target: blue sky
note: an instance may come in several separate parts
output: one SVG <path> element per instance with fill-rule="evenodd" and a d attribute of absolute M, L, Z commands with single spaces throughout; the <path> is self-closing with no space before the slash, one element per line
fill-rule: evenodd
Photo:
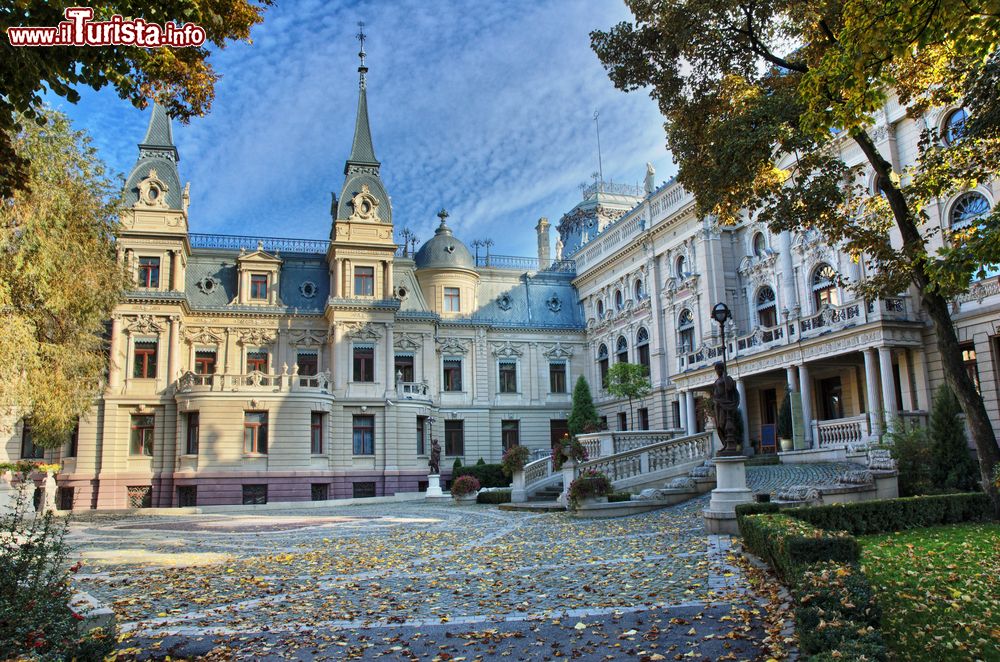
<path fill-rule="evenodd" d="M 534 224 L 544 215 L 554 224 L 580 200 L 580 187 L 598 168 L 593 112 L 600 111 L 604 179 L 641 184 L 647 160 L 656 166 L 658 184 L 676 171 L 664 146 L 662 120 L 654 102 L 643 91 L 627 94 L 615 90 L 589 45 L 589 30 L 608 27 L 630 15 L 621 0 L 399 0 L 376 2 L 324 2 L 320 0 L 280 0 L 253 33 L 254 45 L 236 44 L 211 58 L 221 76 L 211 114 L 185 125 L 174 123 L 182 180 L 191 182 L 191 231 L 327 239 L 331 190 L 339 192 L 353 131 L 357 99 L 357 20 L 366 21 L 369 104 L 374 144 L 392 203 L 396 230 L 408 225 L 423 240 L 431 237 L 439 208 L 446 207 L 457 235 L 466 241 L 490 236 L 496 254 L 534 255 Z M 149 115 L 119 99 L 113 90 L 87 91 L 77 106 L 55 98 L 54 104 L 91 133 L 103 158 L 115 171 L 129 172 Z"/>

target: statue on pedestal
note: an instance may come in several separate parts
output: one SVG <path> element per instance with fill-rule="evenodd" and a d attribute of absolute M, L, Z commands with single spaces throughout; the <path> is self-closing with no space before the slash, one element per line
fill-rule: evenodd
<path fill-rule="evenodd" d="M 437 439 L 438 438 L 433 438 L 431 444 L 431 448 L 429 460 L 429 473 L 432 475 L 440 475 L 441 448 Z"/>
<path fill-rule="evenodd" d="M 720 362 L 715 364 L 715 371 L 718 376 L 713 385 L 714 418 L 718 434 L 723 443 L 723 448 L 719 451 L 718 456 L 737 456 L 742 454 L 740 434 L 740 398 L 736 383 L 727 373 L 724 364 Z"/>

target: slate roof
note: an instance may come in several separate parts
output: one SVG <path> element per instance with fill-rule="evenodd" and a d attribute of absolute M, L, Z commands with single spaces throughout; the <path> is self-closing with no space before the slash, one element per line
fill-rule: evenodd
<path fill-rule="evenodd" d="M 414 256 L 414 261 L 417 268 L 457 268 L 474 269 L 475 265 L 473 256 L 464 243 L 455 237 L 443 218 L 435 233 L 435 236 L 423 244 Z"/>
<path fill-rule="evenodd" d="M 158 104 L 154 104 L 147 131 L 142 143 L 138 144 L 140 155 L 126 181 L 125 190 L 125 204 L 131 207 L 138 201 L 138 187 L 141 181 L 148 177 L 151 170 L 155 169 L 158 177 L 167 187 L 165 200 L 169 209 L 182 209 L 182 189 L 177 166 L 179 155 L 173 142 L 171 121 L 165 109 Z"/>
<path fill-rule="evenodd" d="M 521 274 L 516 278 L 484 278 L 480 281 L 478 306 L 471 319 L 477 323 L 487 323 L 497 326 L 525 328 L 561 328 L 582 330 L 586 326 L 571 275 L 547 273 Z"/>

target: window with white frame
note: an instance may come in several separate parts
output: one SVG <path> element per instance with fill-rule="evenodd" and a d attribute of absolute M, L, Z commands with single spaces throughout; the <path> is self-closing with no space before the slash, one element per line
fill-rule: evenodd
<path fill-rule="evenodd" d="M 943 136 L 944 142 L 948 145 L 952 145 L 958 142 L 964 137 L 967 118 L 967 111 L 963 108 L 952 110 L 946 117 L 943 128 Z"/>
<path fill-rule="evenodd" d="M 461 308 L 461 304 L 460 289 L 456 287 L 443 287 L 444 309 L 447 312 L 460 312 Z"/>
<path fill-rule="evenodd" d="M 766 241 L 763 232 L 758 232 L 754 235 L 752 245 L 753 255 L 758 258 L 764 257 L 766 249 Z"/>
<path fill-rule="evenodd" d="M 645 327 L 640 327 L 636 336 L 636 344 L 637 362 L 645 368 L 647 376 L 649 374 L 650 368 L 649 333 Z"/>
<path fill-rule="evenodd" d="M 620 336 L 616 343 L 616 363 L 624 363 L 628 362 L 628 341 L 624 336 Z"/>
<path fill-rule="evenodd" d="M 517 365 L 516 360 L 510 359 L 501 359 L 498 363 L 499 393 L 517 393 Z"/>
<path fill-rule="evenodd" d="M 763 328 L 770 328 L 777 325 L 777 320 L 776 299 L 774 290 L 769 286 L 763 286 L 758 290 L 755 301 L 755 308 L 757 315 L 758 325 Z"/>
<path fill-rule="evenodd" d="M 609 361 L 609 352 L 606 344 L 602 344 L 599 346 L 597 359 L 598 363 L 601 383 L 602 388 L 606 388 L 608 383 Z"/>
<path fill-rule="evenodd" d="M 949 216 L 949 222 L 950 228 L 955 235 L 952 240 L 960 245 L 966 237 L 970 236 L 978 230 L 982 221 L 991 211 L 990 201 L 982 194 L 976 191 L 970 191 L 961 195 L 952 206 Z M 982 265 L 971 275 L 973 280 L 990 277 L 1000 274 L 1000 264 Z"/>
<path fill-rule="evenodd" d="M 567 365 L 565 360 L 555 360 L 549 362 L 550 393 L 567 393 Z"/>
<path fill-rule="evenodd" d="M 689 352 L 693 351 L 694 345 L 694 320 L 692 312 L 688 309 L 683 309 L 679 315 L 677 329 L 679 351 L 684 352 Z"/>
<path fill-rule="evenodd" d="M 840 304 L 839 294 L 836 283 L 836 271 L 828 264 L 822 263 L 813 270 L 812 286 L 814 310 L 818 311 L 823 305 L 836 306 Z"/>
<path fill-rule="evenodd" d="M 442 390 L 448 392 L 458 392 L 462 391 L 462 359 L 459 357 L 445 357 L 443 360 L 443 377 Z"/>

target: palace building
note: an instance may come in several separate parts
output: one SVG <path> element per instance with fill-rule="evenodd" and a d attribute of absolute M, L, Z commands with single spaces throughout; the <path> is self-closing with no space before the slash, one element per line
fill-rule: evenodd
<path fill-rule="evenodd" d="M 862 279 L 867 270 L 814 232 L 773 234 L 752 219 L 728 228 L 696 215 L 693 197 L 672 181 L 656 187 L 651 166 L 643 188 L 596 182 L 558 223 L 553 247 L 548 219 L 537 220 L 537 257 L 474 256 L 452 230 L 442 209 L 436 234 L 414 252 L 395 244 L 393 211 L 380 174 L 368 119 L 366 72 L 362 64 L 355 132 L 340 194 L 333 197 L 329 241 L 197 234 L 189 230 L 188 190 L 181 181 L 169 117 L 156 105 L 126 185 L 127 206 L 117 247 L 137 283 L 116 309 L 110 325 L 110 365 L 106 390 L 65 448 L 46 454 L 61 465 L 59 507 L 79 509 L 239 504 L 391 495 L 425 489 L 431 436 L 440 439 L 446 475 L 455 460 L 498 462 L 504 449 L 517 443 L 542 451 L 565 433 L 572 387 L 579 375 L 587 379 L 609 428 L 695 434 L 707 425 L 699 403 L 722 353 L 722 339 L 709 311 L 722 301 L 734 312 L 726 331 L 726 357 L 742 396 L 744 445 L 756 452 L 779 452 L 774 423 L 787 387 L 795 394 L 795 440 L 784 461 L 841 458 L 848 446 L 873 440 L 891 426 L 925 421 L 933 391 L 943 380 L 932 333 L 912 293 L 876 300 L 860 300 L 834 278 Z M 979 385 L 996 428 L 1000 428 L 997 392 L 1000 375 L 1000 282 L 995 269 L 953 305 L 967 366 Z M 952 140 L 963 110 L 945 107 L 915 118 L 890 101 L 871 132 L 898 172 L 914 162 L 921 129 L 937 125 Z M 940 202 L 929 210 L 931 223 L 945 230 L 966 226 L 993 207 L 1000 192 L 995 181 Z M 602 386 L 609 365 L 623 360 L 648 366 L 652 389 L 630 415 L 628 402 L 612 398 Z M 20 422 L 0 452 L 0 458 L 41 457 L 30 441 L 30 427 Z M 849 164 L 862 163 L 861 154 L 845 138 L 841 155 Z"/>

